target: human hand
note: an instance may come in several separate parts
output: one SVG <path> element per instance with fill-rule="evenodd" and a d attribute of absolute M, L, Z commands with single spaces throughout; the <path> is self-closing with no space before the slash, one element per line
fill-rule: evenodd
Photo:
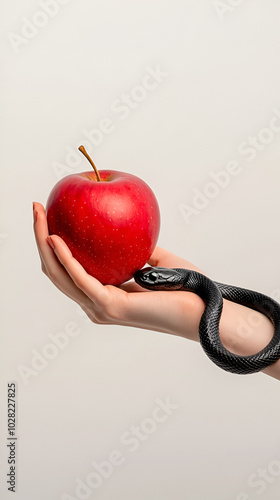
<path fill-rule="evenodd" d="M 56 287 L 73 300 L 78 303 L 90 319 L 96 324 L 108 324 L 125 325 L 184 336 L 193 340 L 198 340 L 198 329 L 200 317 L 203 312 L 204 304 L 201 298 L 191 292 L 168 291 L 160 292 L 145 290 L 134 282 L 128 282 L 118 287 L 110 285 L 103 285 L 87 273 L 77 260 L 73 258 L 69 248 L 58 235 L 49 236 L 47 221 L 44 207 L 38 203 L 34 203 L 34 231 L 41 262 L 42 271 L 54 283 Z M 183 267 L 201 272 L 198 268 L 187 261 L 157 246 L 148 262 L 150 266 L 173 267 Z"/>
<path fill-rule="evenodd" d="M 63 240 L 57 235 L 49 236 L 46 216 L 44 208 L 40 203 L 34 203 L 34 229 L 36 241 L 41 261 L 42 270 L 59 290 L 80 305 L 91 321 L 97 324 L 111 324 L 131 326 L 181 336 L 188 339 L 199 341 L 199 323 L 205 307 L 203 300 L 196 294 L 186 291 L 155 291 L 145 290 L 134 282 L 128 282 L 118 287 L 110 285 L 103 285 L 93 277 L 88 274 L 77 260 L 73 258 L 70 250 Z M 236 354 L 245 355 L 254 354 L 266 346 L 273 336 L 273 326 L 267 317 L 242 305 L 234 303 L 224 299 L 223 310 L 220 323 L 220 338 L 226 348 Z M 185 268 L 204 273 L 191 263 L 157 246 L 148 262 L 150 266 L 173 268 Z M 280 361 L 263 371 L 280 380 Z M 251 327 L 244 336 L 240 327 L 245 324 Z M 251 326 L 251 319 L 254 314 L 254 326 Z"/>

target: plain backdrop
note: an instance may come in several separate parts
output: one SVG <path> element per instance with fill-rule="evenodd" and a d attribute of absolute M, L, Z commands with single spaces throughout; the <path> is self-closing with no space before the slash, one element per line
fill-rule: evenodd
<path fill-rule="evenodd" d="M 32 229 L 32 200 L 46 203 L 49 192 L 61 176 L 90 169 L 85 160 L 75 154 L 79 144 L 88 144 L 97 167 L 126 171 L 143 178 L 155 192 L 162 212 L 159 245 L 193 262 L 214 279 L 257 290 L 280 299 L 279 234 L 280 69 L 279 64 L 280 36 L 279 26 L 280 6 L 278 0 L 227 0 L 219 2 L 203 0 L 108 0 L 60 1 L 11 0 L 1 4 L 1 219 L 0 223 L 1 287 L 1 499 L 6 500 L 14 495 L 7 491 L 7 382 L 16 381 L 18 394 L 17 489 L 14 497 L 20 500 L 64 500 L 84 498 L 103 500 L 246 500 L 279 498 L 280 480 L 279 382 L 261 373 L 247 376 L 230 375 L 213 365 L 198 344 L 170 335 L 124 327 L 94 325 L 42 274 Z M 124 457 L 120 466 L 105 467 L 101 485 L 93 463 L 105 462 L 115 449 Z M 151 418 L 158 403 L 170 400 L 174 407 L 164 422 L 153 424 Z M 135 452 L 121 439 L 124 433 L 130 440 L 136 426 L 144 427 L 144 439 L 134 437 Z M 66 347 L 47 347 L 64 331 L 73 332 Z M 90 477 L 95 488 L 74 491 Z M 100 133 L 100 123 L 110 123 L 110 132 Z M 53 359 L 37 361 L 44 351 Z M 235 174 L 225 174 L 230 163 Z M 154 81 L 146 76 L 155 73 Z M 129 95 L 130 105 L 123 104 Z M 95 137 L 95 145 L 87 137 Z"/>

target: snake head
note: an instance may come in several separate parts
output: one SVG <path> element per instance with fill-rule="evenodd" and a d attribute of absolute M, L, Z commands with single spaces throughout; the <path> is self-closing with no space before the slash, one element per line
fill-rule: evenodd
<path fill-rule="evenodd" d="M 147 267 L 143 269 L 138 271 L 134 274 L 134 278 L 137 284 L 145 288 L 156 290 L 174 290 L 182 288 L 182 276 L 177 270 L 160 267 Z"/>

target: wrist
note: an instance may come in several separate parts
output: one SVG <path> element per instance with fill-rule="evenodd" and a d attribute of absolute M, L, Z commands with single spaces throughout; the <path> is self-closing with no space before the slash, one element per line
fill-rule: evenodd
<path fill-rule="evenodd" d="M 259 312 L 242 305 L 234 303 L 224 299 L 223 310 L 220 323 L 220 333 L 221 341 L 227 349 L 235 354 L 246 356 L 254 354 L 260 351 L 269 343 L 273 336 L 274 330 L 273 324 L 266 316 Z"/>

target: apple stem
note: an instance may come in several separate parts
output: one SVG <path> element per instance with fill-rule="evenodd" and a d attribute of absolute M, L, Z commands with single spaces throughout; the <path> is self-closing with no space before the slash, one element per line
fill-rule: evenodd
<path fill-rule="evenodd" d="M 77 149 L 82 152 L 82 153 L 88 160 L 92 166 L 95 172 L 97 177 L 97 181 L 100 182 L 101 180 L 100 175 L 94 163 L 91 158 L 88 154 L 83 145 L 82 145 Z"/>

